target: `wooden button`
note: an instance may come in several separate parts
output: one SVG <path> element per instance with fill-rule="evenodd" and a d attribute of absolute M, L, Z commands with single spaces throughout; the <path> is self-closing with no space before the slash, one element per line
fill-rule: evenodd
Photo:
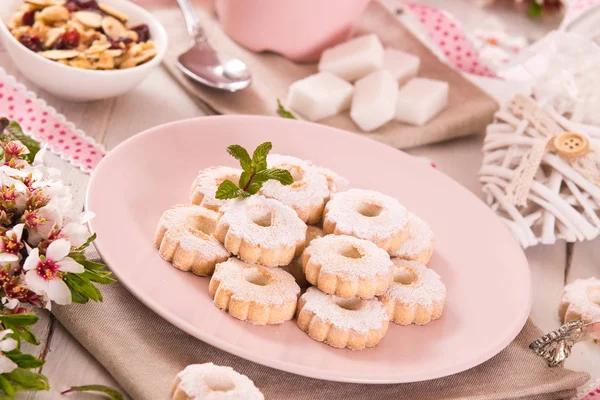
<path fill-rule="evenodd" d="M 553 141 L 554 148 L 556 149 L 559 154 L 565 157 L 577 157 L 585 155 L 589 149 L 589 142 L 587 138 L 583 135 L 578 133 L 572 132 L 566 132 L 562 134 L 555 137 Z"/>

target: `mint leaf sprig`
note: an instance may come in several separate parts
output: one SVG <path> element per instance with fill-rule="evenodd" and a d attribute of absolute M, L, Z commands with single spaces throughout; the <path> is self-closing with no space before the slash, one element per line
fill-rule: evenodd
<path fill-rule="evenodd" d="M 286 118 L 293 119 L 297 119 L 292 113 L 285 108 L 279 99 L 277 99 L 277 101 L 278 107 L 277 112 L 281 117 Z"/>
<path fill-rule="evenodd" d="M 289 185 L 294 182 L 293 178 L 289 171 L 284 169 L 268 168 L 267 163 L 267 156 L 272 148 L 272 142 L 266 142 L 259 145 L 254 151 L 251 158 L 246 149 L 239 145 L 232 145 L 227 147 L 227 151 L 230 155 L 238 160 L 243 170 L 239 180 L 239 186 L 230 180 L 226 180 L 219 185 L 215 197 L 224 200 L 250 196 L 257 193 L 265 182 L 272 179 L 278 181 L 284 185 Z"/>

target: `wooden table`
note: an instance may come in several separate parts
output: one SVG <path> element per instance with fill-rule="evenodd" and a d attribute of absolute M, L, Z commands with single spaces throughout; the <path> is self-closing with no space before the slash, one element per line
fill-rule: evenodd
<path fill-rule="evenodd" d="M 5 52 L 0 47 L 0 66 L 4 68 L 96 140 L 110 149 L 129 137 L 148 128 L 172 121 L 204 115 L 205 108 L 200 106 L 176 84 L 165 70 L 159 68 L 143 83 L 133 91 L 121 97 L 90 103 L 72 103 L 60 100 L 34 86 L 18 73 Z M 533 322 L 545 332 L 559 327 L 557 307 L 564 284 L 579 278 L 585 278 L 596 275 L 600 276 L 600 239 L 596 241 L 573 245 L 561 242 L 553 246 L 539 246 L 526 251 L 533 277 L 534 300 L 531 315 Z M 53 399 L 58 397 L 58 393 L 72 385 L 95 384 L 105 384 L 118 388 L 118 385 L 102 366 L 47 312 L 42 312 L 42 319 L 36 326 L 36 332 L 43 344 L 31 351 L 47 361 L 42 370 L 50 379 L 51 391 L 19 395 L 20 399 Z M 426 146 L 410 150 L 411 154 L 428 157 L 437 164 L 438 168 L 462 184 L 477 195 L 481 196 L 477 175 L 481 162 L 482 134 L 440 144 Z M 600 347 L 592 343 L 578 344 L 565 366 L 572 369 L 590 372 L 593 379 L 600 378 Z M 495 96 L 506 97 L 511 91 L 500 82 L 478 79 L 479 84 Z M 76 399 L 100 399 L 96 395 L 80 394 Z"/>

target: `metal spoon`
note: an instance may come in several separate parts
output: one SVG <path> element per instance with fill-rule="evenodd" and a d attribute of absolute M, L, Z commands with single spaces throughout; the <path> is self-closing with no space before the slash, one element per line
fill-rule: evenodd
<path fill-rule="evenodd" d="M 181 54 L 178 58 L 177 66 L 182 72 L 192 79 L 200 83 L 213 88 L 234 92 L 248 86 L 251 82 L 251 75 L 245 63 L 238 59 L 229 57 L 226 55 L 217 53 L 209 44 L 205 35 L 204 31 L 200 25 L 200 19 L 193 6 L 189 0 L 177 0 L 185 18 L 188 32 L 191 39 L 191 47 L 185 52 Z"/>

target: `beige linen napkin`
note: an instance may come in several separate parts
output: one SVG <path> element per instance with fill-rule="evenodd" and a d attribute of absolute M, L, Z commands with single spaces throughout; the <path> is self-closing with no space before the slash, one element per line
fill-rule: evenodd
<path fill-rule="evenodd" d="M 445 140 L 470 134 L 483 132 L 486 125 L 491 122 L 497 105 L 494 100 L 439 59 L 378 2 L 373 1 L 359 21 L 356 34 L 377 33 L 384 45 L 404 50 L 417 55 L 421 58 L 420 76 L 446 81 L 450 84 L 449 107 L 424 127 L 416 127 L 393 121 L 371 133 L 362 133 L 351 120 L 347 112 L 321 121 L 322 123 L 364 135 L 398 148 L 406 148 Z M 218 24 L 214 15 L 198 7 L 201 12 L 202 23 L 210 42 L 215 48 L 244 60 L 248 65 L 253 75 L 253 83 L 251 87 L 236 93 L 228 93 L 208 88 L 192 82 L 178 70 L 175 64 L 178 55 L 185 49 L 189 42 L 180 11 L 172 7 L 154 10 L 154 14 L 160 19 L 169 34 L 170 46 L 164 62 L 167 68 L 181 85 L 190 93 L 219 113 L 226 114 L 254 114 L 275 115 L 277 98 L 285 100 L 288 87 L 295 81 L 316 72 L 316 64 L 296 64 L 276 54 L 250 52 L 228 38 Z"/>
<path fill-rule="evenodd" d="M 231 367 L 252 379 L 268 400 L 278 399 L 295 400 L 401 399 L 422 400 L 478 399 L 501 400 L 511 399 L 528 400 L 565 399 L 575 394 L 575 388 L 589 380 L 589 374 L 574 372 L 561 368 L 550 368 L 528 348 L 528 344 L 543 333 L 529 321 L 515 341 L 499 354 L 487 362 L 466 372 L 440 379 L 410 384 L 376 385 L 352 384 L 317 380 L 275 370 L 234 356 L 193 338 L 155 314 L 136 299 L 120 284 L 102 287 L 104 302 L 53 308 L 54 315 L 66 328 L 115 378 L 133 399 L 148 400 L 167 399 L 171 384 L 176 374 L 189 364 L 210 362 Z"/>

